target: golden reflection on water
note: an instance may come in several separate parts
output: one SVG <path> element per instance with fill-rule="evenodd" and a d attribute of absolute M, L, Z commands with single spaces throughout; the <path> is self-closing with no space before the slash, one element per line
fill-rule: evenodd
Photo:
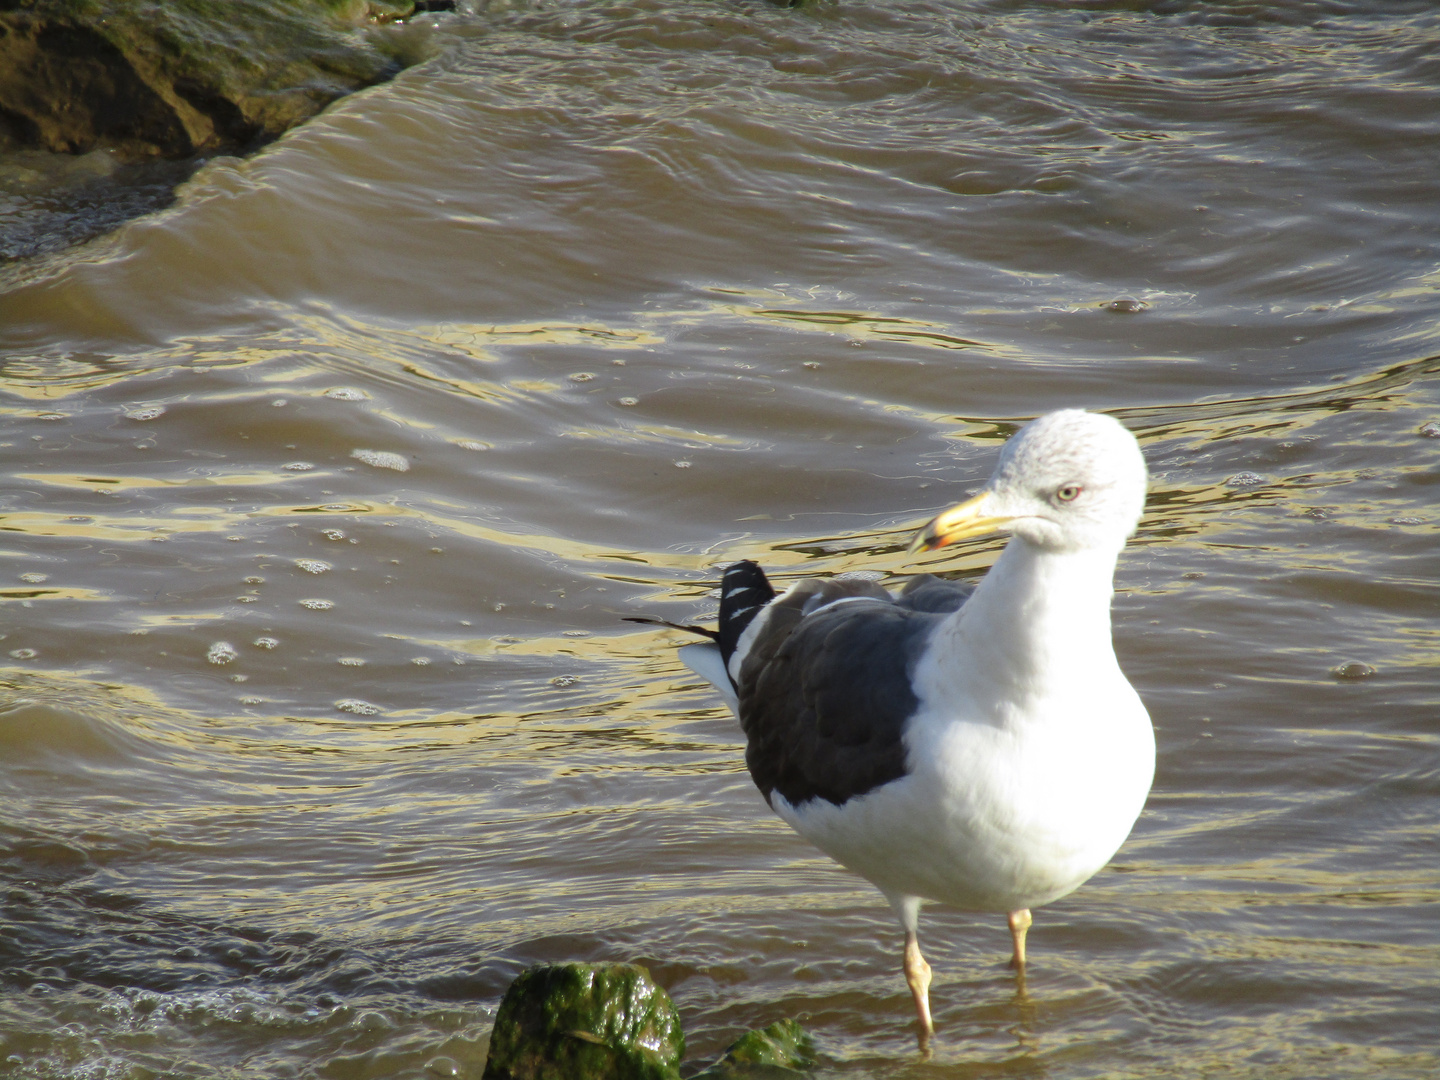
<path fill-rule="evenodd" d="M 173 506 L 166 515 L 128 513 L 112 516 L 87 513 L 84 521 L 73 520 L 77 516 L 28 512 L 0 514 L 0 530 L 37 536 L 84 538 L 111 541 L 145 541 L 170 534 L 230 534 L 249 521 L 301 514 L 317 519 L 369 515 L 396 520 L 410 519 L 459 536 L 509 548 L 521 549 L 573 563 L 627 562 L 673 573 L 696 572 L 712 564 L 711 559 L 679 552 L 618 551 L 608 546 L 541 533 L 514 532 L 479 523 L 472 517 L 457 516 L 470 508 L 440 499 L 427 500 L 428 505 L 411 505 L 397 499 L 393 502 L 351 500 L 337 503 L 276 505 L 236 510 L 213 506 Z M 141 477 L 108 479 L 37 474 L 25 478 L 90 491 L 111 490 L 110 483 L 139 489 L 184 487 L 221 481 L 208 478 L 174 481 Z M 265 477 L 234 473 L 241 483 L 265 484 Z M 439 512 L 445 506 L 457 513 Z M 222 478 L 228 485 L 233 476 Z"/>
<path fill-rule="evenodd" d="M 652 444 L 685 449 L 697 449 L 708 447 L 740 449 L 752 446 L 752 442 L 719 432 L 708 432 L 689 427 L 680 427 L 661 424 L 633 423 L 588 429 L 569 429 L 558 433 L 561 437 L 582 440 L 601 440 L 615 445 L 640 444 Z"/>
<path fill-rule="evenodd" d="M 195 508 L 172 508 L 172 513 L 163 517 L 129 514 L 112 516 L 87 514 L 81 523 L 72 519 L 76 516 L 25 512 L 0 514 L 0 530 L 35 536 L 81 538 L 110 541 L 135 541 L 152 540 L 155 536 L 189 533 L 211 533 L 225 531 L 213 522 L 225 523 L 225 512 L 216 508 L 199 507 Z M 205 517 L 207 521 L 195 521 L 194 517 Z"/>
<path fill-rule="evenodd" d="M 778 321 L 789 326 L 811 326 L 828 330 L 839 330 L 847 337 L 858 340 L 893 341 L 948 350 L 956 350 L 977 348 L 1001 354 L 1011 350 L 941 332 L 939 325 L 901 318 L 851 312 L 768 308 L 746 309 L 732 306 L 728 310 L 740 317 Z"/>
<path fill-rule="evenodd" d="M 26 399 L 40 401 L 60 400 L 73 394 L 89 392 L 122 382 L 132 374 L 127 365 L 109 360 L 88 362 L 61 355 L 37 355 L 28 357 L 11 353 L 0 368 L 6 391 Z"/>
<path fill-rule="evenodd" d="M 1343 376 L 1329 385 L 1250 396 L 1219 395 L 1193 404 L 1157 406 L 1131 406 L 1108 410 L 1120 419 L 1135 422 L 1141 430 L 1158 439 L 1186 438 L 1195 442 L 1221 441 L 1252 430 L 1302 429 L 1323 419 L 1327 414 L 1358 408 L 1380 408 L 1407 404 L 1406 391 L 1440 371 L 1440 354 L 1408 360 L 1376 371 Z"/>
<path fill-rule="evenodd" d="M 154 630 L 201 626 L 208 624 L 220 624 L 227 620 L 228 614 L 224 609 L 161 614 L 135 613 L 128 616 L 128 622 L 132 633 L 142 633 Z"/>
<path fill-rule="evenodd" d="M 416 327 L 411 332 L 422 341 L 481 361 L 496 362 L 502 358 L 493 350 L 498 346 L 515 345 L 551 345 L 582 346 L 593 349 L 616 349 L 627 350 L 664 345 L 664 339 L 644 330 L 633 328 L 618 329 L 592 325 L 570 324 L 519 324 L 478 326 L 449 323 L 438 327 Z"/>
<path fill-rule="evenodd" d="M 178 476 L 98 476 L 89 474 L 39 473 L 17 473 L 15 478 L 57 487 L 76 488 L 92 492 L 103 491 L 113 493 L 154 488 L 216 486 L 261 486 L 269 488 L 281 485 L 296 478 L 295 473 L 273 472 L 258 473 L 229 471 L 215 466 L 193 466 Z M 209 507 L 187 507 L 184 512 L 197 513 L 215 512 Z"/>
<path fill-rule="evenodd" d="M 93 601 L 109 599 L 105 593 L 97 590 L 74 587 L 31 587 L 29 588 L 0 588 L 0 600 L 20 601 L 47 600 L 74 600 Z"/>

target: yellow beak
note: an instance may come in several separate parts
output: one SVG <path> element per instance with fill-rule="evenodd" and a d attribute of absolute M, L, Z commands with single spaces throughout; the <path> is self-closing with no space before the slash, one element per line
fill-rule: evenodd
<path fill-rule="evenodd" d="M 992 494 L 987 491 L 945 511 L 930 521 L 917 535 L 908 550 L 912 554 L 938 549 L 963 539 L 990 534 L 998 531 L 1014 520 L 1013 516 L 994 513 Z"/>

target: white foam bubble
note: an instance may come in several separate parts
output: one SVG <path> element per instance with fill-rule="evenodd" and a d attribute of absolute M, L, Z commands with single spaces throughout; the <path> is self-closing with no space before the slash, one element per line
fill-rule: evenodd
<path fill-rule="evenodd" d="M 371 466 L 403 472 L 409 469 L 409 462 L 405 457 L 397 453 L 365 449 L 356 449 L 351 452 L 351 457 Z"/>
<path fill-rule="evenodd" d="M 207 653 L 207 661 L 213 664 L 222 665 L 230 663 L 238 657 L 238 652 L 230 643 L 223 641 L 217 641 L 211 645 Z"/>
<path fill-rule="evenodd" d="M 349 698 L 336 701 L 333 705 L 337 710 L 359 715 L 377 715 L 384 711 L 381 707 L 357 698 Z"/>
<path fill-rule="evenodd" d="M 1264 476 L 1251 472 L 1245 471 L 1233 475 L 1224 480 L 1227 487 L 1244 487 L 1261 485 L 1267 482 Z"/>

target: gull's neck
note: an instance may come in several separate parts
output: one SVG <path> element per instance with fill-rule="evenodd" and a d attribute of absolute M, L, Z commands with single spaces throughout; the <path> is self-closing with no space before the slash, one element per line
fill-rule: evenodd
<path fill-rule="evenodd" d="M 1110 618 L 1114 570 L 1120 549 L 1105 548 L 1063 552 L 1046 551 L 1016 535 L 964 606 L 936 631 L 943 679 L 984 709 L 987 703 L 1020 705 L 1040 699 L 1060 697 L 1094 681 L 1120 675 L 1113 649 Z"/>

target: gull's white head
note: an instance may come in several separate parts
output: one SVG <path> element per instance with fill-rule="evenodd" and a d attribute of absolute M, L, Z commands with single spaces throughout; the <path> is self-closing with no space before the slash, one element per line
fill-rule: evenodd
<path fill-rule="evenodd" d="M 1024 426 L 1003 448 L 990 482 L 978 496 L 935 517 L 916 538 L 911 550 L 932 550 L 964 538 L 1004 530 L 1021 537 L 1042 550 L 1061 552 L 1094 549 L 1118 550 L 1135 530 L 1144 506 L 1147 474 L 1143 456 L 1133 435 L 1113 418 L 1080 410 L 1065 410 L 1047 414 Z"/>

